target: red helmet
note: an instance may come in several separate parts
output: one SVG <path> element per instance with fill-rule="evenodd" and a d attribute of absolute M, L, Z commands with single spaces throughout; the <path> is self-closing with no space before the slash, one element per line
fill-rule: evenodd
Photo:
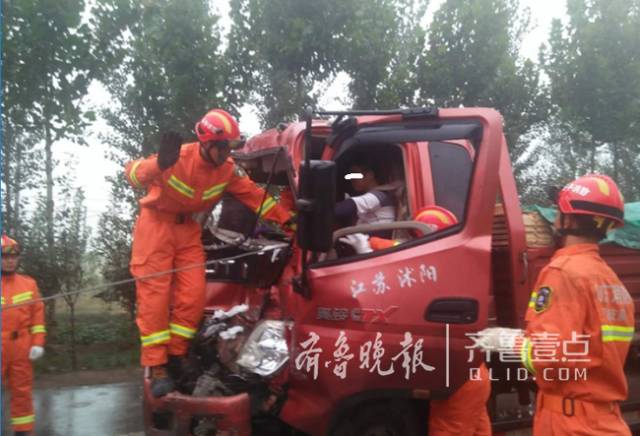
<path fill-rule="evenodd" d="M 557 199 L 557 204 L 560 211 L 564 214 L 568 214 L 591 215 L 595 217 L 603 217 L 611 220 L 615 223 L 615 227 L 620 227 L 624 225 L 624 199 L 615 182 L 608 176 L 597 174 L 591 174 L 579 178 L 568 184 L 559 192 Z"/>
<path fill-rule="evenodd" d="M 13 239 L 9 237 L 4 233 L 1 238 L 1 250 L 2 254 L 20 254 L 20 245 Z"/>
<path fill-rule="evenodd" d="M 210 141 L 223 141 L 225 140 L 230 142 L 238 140 L 240 136 L 239 126 L 235 118 L 225 111 L 221 109 L 212 109 L 204 115 L 204 116 L 195 126 L 195 131 L 200 142 L 204 143 Z"/>
<path fill-rule="evenodd" d="M 439 206 L 432 205 L 434 206 L 428 206 L 422 209 L 415 215 L 414 220 L 425 224 L 431 227 L 435 231 L 442 230 L 458 223 L 456 216 L 448 210 Z"/>

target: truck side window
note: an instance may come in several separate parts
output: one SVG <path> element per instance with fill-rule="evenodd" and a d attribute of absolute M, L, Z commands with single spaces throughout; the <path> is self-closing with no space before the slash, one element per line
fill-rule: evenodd
<path fill-rule="evenodd" d="M 429 142 L 429 150 L 435 199 L 437 205 L 445 208 L 453 212 L 461 222 L 464 217 L 466 203 L 470 182 L 473 162 L 469 152 L 462 146 L 458 144 L 443 142 Z"/>

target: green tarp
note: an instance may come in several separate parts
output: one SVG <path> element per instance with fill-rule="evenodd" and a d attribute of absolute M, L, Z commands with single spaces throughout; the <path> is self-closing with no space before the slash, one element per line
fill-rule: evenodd
<path fill-rule="evenodd" d="M 607 243 L 612 242 L 625 247 L 640 250 L 640 202 L 634 202 L 625 204 L 625 224 L 623 228 L 612 230 L 608 235 L 601 243 Z M 535 205 L 524 207 L 525 212 L 537 211 L 550 223 L 554 222 L 557 211 L 556 207 L 544 207 Z"/>

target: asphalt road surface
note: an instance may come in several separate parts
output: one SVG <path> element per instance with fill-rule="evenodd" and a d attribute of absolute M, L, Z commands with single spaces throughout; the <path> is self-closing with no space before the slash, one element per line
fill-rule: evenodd
<path fill-rule="evenodd" d="M 36 391 L 34 399 L 36 411 L 36 436 L 143 436 L 142 405 L 142 389 L 139 382 L 122 383 L 88 386 L 62 387 L 41 389 Z M 7 413 L 3 413 L 3 435 L 11 435 L 7 422 Z M 3 407 L 3 412 L 8 409 Z"/>
<path fill-rule="evenodd" d="M 86 386 L 43 386 L 35 390 L 34 397 L 36 412 L 36 436 L 143 436 L 142 401 L 142 388 L 138 375 L 134 373 L 135 381 Z M 6 398 L 3 394 L 3 416 L 2 435 L 12 435 L 8 423 Z M 633 377 L 630 381 L 629 391 L 632 397 L 640 397 L 640 379 Z M 519 436 L 530 435 L 530 430 L 508 432 L 509 436 Z M 635 423 L 640 417 L 636 411 L 626 415 Z M 82 382 L 77 377 L 76 382 Z"/>

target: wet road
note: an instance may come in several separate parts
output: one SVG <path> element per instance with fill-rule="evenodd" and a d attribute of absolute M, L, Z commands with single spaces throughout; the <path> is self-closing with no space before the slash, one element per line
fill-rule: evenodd
<path fill-rule="evenodd" d="M 142 389 L 140 383 L 131 383 L 124 383 L 100 385 L 36 390 L 34 399 L 36 411 L 36 436 L 85 436 L 89 435 L 104 436 L 143 436 L 142 407 Z M 5 422 L 2 434 L 11 434 Z"/>
<path fill-rule="evenodd" d="M 142 388 L 140 382 L 136 381 L 102 385 L 46 388 L 35 390 L 36 424 L 36 436 L 143 436 L 142 401 Z M 640 394 L 640 378 L 631 377 L 629 394 L 636 399 Z M 2 435 L 11 435 L 8 424 L 6 398 L 3 394 L 3 418 Z M 530 430 L 515 432 L 508 432 L 510 436 L 530 435 Z M 630 422 L 637 422 L 638 418 L 637 411 L 626 416 Z"/>

